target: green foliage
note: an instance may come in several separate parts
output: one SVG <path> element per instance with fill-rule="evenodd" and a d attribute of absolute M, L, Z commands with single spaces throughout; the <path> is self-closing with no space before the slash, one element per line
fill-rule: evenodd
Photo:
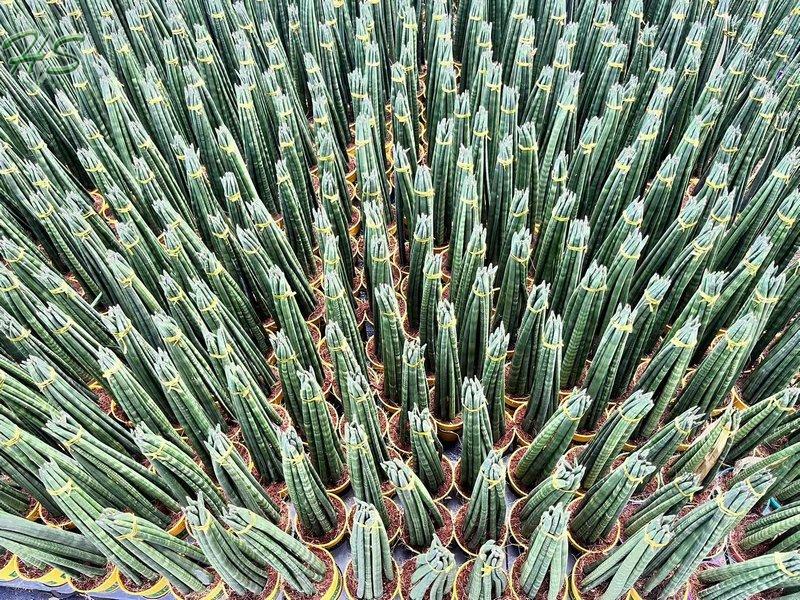
<path fill-rule="evenodd" d="M 481 546 L 473 563 L 467 585 L 467 591 L 468 597 L 484 600 L 497 600 L 503 596 L 509 584 L 508 578 L 502 567 L 505 563 L 505 552 L 503 548 L 490 540 Z"/>
<path fill-rule="evenodd" d="M 392 484 L 397 488 L 397 496 L 403 509 L 404 527 L 408 533 L 409 545 L 418 548 L 423 548 L 430 545 L 435 535 L 435 530 L 443 524 L 443 519 L 429 493 L 420 480 L 407 465 L 398 459 L 383 462 L 382 466 Z"/>
<path fill-rule="evenodd" d="M 315 583 L 324 577 L 324 563 L 303 544 L 268 520 L 245 508 L 229 505 L 223 517 L 229 531 L 239 542 L 239 546 L 246 557 L 261 568 L 268 567 L 274 569 L 290 587 L 307 595 L 313 592 Z"/>
<path fill-rule="evenodd" d="M 117 540 L 133 555 L 139 558 L 160 575 L 164 577 L 177 589 L 185 593 L 201 590 L 211 584 L 211 576 L 206 570 L 207 559 L 201 550 L 187 541 L 178 538 L 167 533 L 151 522 L 133 515 L 106 508 L 96 520 L 98 527 Z"/>
<path fill-rule="evenodd" d="M 357 500 L 354 514 L 350 541 L 351 547 L 351 562 L 356 582 L 356 597 L 363 600 L 383 597 L 385 585 L 391 585 L 396 576 L 394 565 L 384 524 L 379 514 L 372 505 Z"/>
<path fill-rule="evenodd" d="M 301 440 L 291 428 L 281 434 L 281 450 L 284 475 L 288 490 L 289 497 L 294 506 L 300 523 L 306 531 L 317 537 L 322 537 L 336 527 L 336 512 L 319 476 L 312 466 L 311 462 L 306 454 Z"/>
<path fill-rule="evenodd" d="M 448 597 L 451 592 L 456 576 L 457 566 L 453 554 L 443 546 L 439 539 L 434 537 L 429 549 L 417 559 L 416 566 L 411 578 L 411 588 L 409 592 L 409 597 L 414 600 L 421 600 L 426 597 L 432 600 L 443 600 Z"/>
<path fill-rule="evenodd" d="M 471 492 L 464 521 L 463 534 L 468 547 L 477 548 L 488 540 L 501 540 L 504 534 L 506 517 L 505 484 L 505 471 L 501 456 L 494 451 L 490 451 L 480 468 L 479 473 Z"/>
<path fill-rule="evenodd" d="M 81 534 L 47 526 L 15 515 L 0 512 L 0 546 L 16 555 L 28 565 L 41 568 L 50 567 L 56 568 L 72 576 L 91 575 L 100 575 L 105 571 L 106 558 L 89 539 Z"/>
<path fill-rule="evenodd" d="M 520 572 L 520 587 L 527 597 L 535 598 L 540 591 L 547 590 L 547 600 L 556 599 L 566 584 L 568 565 L 567 527 L 569 514 L 561 503 L 551 506 L 544 511 L 529 543 Z"/>

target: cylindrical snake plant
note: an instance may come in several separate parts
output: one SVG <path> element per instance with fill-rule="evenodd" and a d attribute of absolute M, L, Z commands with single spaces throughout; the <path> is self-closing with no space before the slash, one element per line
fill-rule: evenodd
<path fill-rule="evenodd" d="M 596 542 L 610 533 L 628 501 L 639 484 L 654 471 L 654 466 L 648 462 L 646 453 L 636 452 L 631 454 L 617 467 L 591 487 L 583 498 L 571 522 L 571 532 L 580 541 L 591 544 Z"/>
<path fill-rule="evenodd" d="M 195 499 L 189 498 L 184 509 L 188 530 L 211 565 L 229 587 L 238 594 L 252 593 L 257 594 L 262 592 L 267 582 L 267 572 L 245 552 L 244 546 L 234 535 L 230 529 L 225 528 L 219 518 L 206 507 L 203 495 L 201 491 Z"/>
<path fill-rule="evenodd" d="M 129 508 L 136 514 L 161 526 L 167 525 L 170 518 L 156 507 L 160 505 L 169 511 L 176 511 L 180 505 L 160 488 L 158 478 L 132 458 L 113 449 L 94 436 L 63 412 L 54 414 L 44 426 L 43 431 L 62 444 L 67 450 L 95 480 L 114 492 L 121 504 Z"/>
<path fill-rule="evenodd" d="M 357 500 L 354 510 L 350 541 L 351 551 L 351 563 L 356 583 L 355 596 L 360 600 L 382 599 L 386 586 L 392 586 L 396 575 L 394 564 L 384 523 L 375 507 L 370 504 Z"/>
<path fill-rule="evenodd" d="M 481 376 L 491 323 L 493 284 L 496 272 L 496 267 L 491 266 L 485 267 L 480 267 L 475 274 L 470 290 L 462 296 L 463 304 L 457 323 L 459 360 L 462 377 L 477 377 Z"/>
<path fill-rule="evenodd" d="M 383 367 L 383 388 L 386 398 L 395 404 L 400 404 L 399 399 L 403 369 L 401 358 L 406 340 L 406 336 L 403 327 L 403 316 L 400 310 L 397 297 L 393 288 L 386 284 L 382 284 L 375 291 L 376 308 L 380 312 L 376 316 L 377 331 L 375 341 L 379 343 L 380 357 Z"/>
<path fill-rule="evenodd" d="M 619 305 L 615 313 L 601 337 L 589 368 L 583 385 L 592 401 L 590 407 L 581 423 L 581 429 L 590 431 L 594 429 L 605 412 L 611 397 L 613 386 L 628 336 L 631 332 L 635 315 L 628 305 Z"/>
<path fill-rule="evenodd" d="M 134 431 L 134 438 L 142 453 L 150 462 L 159 477 L 163 479 L 167 490 L 176 502 L 182 505 L 188 497 L 192 497 L 198 492 L 202 492 L 206 499 L 209 509 L 216 514 L 220 514 L 224 507 L 224 501 L 215 483 L 200 464 L 199 466 L 194 458 L 166 439 L 151 432 L 144 425 L 139 425 Z"/>
<path fill-rule="evenodd" d="M 421 409 L 414 407 L 408 417 L 409 421 L 411 449 L 414 471 L 430 493 L 435 493 L 445 484 L 445 475 L 442 465 L 442 445 L 436 434 L 436 426 L 427 408 Z"/>
<path fill-rule="evenodd" d="M 104 557 L 117 565 L 122 573 L 133 582 L 138 583 L 155 578 L 157 571 L 133 554 L 114 536 L 110 535 L 97 525 L 96 521 L 104 508 L 78 483 L 53 461 L 48 461 L 39 470 L 39 475 L 52 500 L 74 524 L 78 530 Z"/>
<path fill-rule="evenodd" d="M 468 547 L 476 549 L 487 540 L 501 540 L 506 526 L 505 471 L 501 456 L 492 450 L 486 457 L 481 467 L 469 499 L 464 520 L 462 535 Z"/>
<path fill-rule="evenodd" d="M 411 577 L 409 595 L 410 600 L 445 600 L 450 597 L 457 570 L 457 566 L 454 555 L 441 543 L 438 538 L 434 537 L 429 549 L 415 560 L 415 567 Z"/>
<path fill-rule="evenodd" d="M 229 505 L 222 517 L 230 532 L 239 543 L 242 550 L 248 558 L 261 568 L 268 567 L 274 569 L 289 586 L 302 593 L 309 594 L 314 591 L 314 584 L 323 578 L 325 573 L 324 563 L 307 547 L 270 521 L 243 507 Z"/>
<path fill-rule="evenodd" d="M 561 502 L 545 509 L 531 537 L 519 575 L 520 590 L 529 598 L 536 598 L 542 591 L 547 590 L 547 600 L 556 600 L 565 588 L 567 576 L 568 549 L 567 530 L 569 515 Z"/>
<path fill-rule="evenodd" d="M 506 557 L 504 548 L 493 541 L 489 540 L 481 546 L 473 563 L 465 590 L 468 598 L 482 600 L 497 600 L 504 596 L 509 583 L 504 567 Z"/>
<path fill-rule="evenodd" d="M 462 374 L 459 364 L 459 344 L 456 329 L 456 318 L 453 306 L 447 299 L 443 299 L 439 304 L 437 312 L 438 332 L 436 347 L 436 353 L 437 359 L 436 366 L 433 411 L 435 417 L 445 422 L 452 422 L 460 415 L 462 406 L 461 388 Z"/>
<path fill-rule="evenodd" d="M 586 474 L 583 481 L 583 486 L 589 488 L 607 474 L 626 441 L 630 438 L 637 425 L 653 406 L 651 393 L 635 392 L 614 410 L 591 441 L 578 458 L 578 462 L 586 467 Z"/>
<path fill-rule="evenodd" d="M 459 463 L 460 478 L 458 482 L 464 492 L 470 492 L 478 476 L 482 464 L 493 446 L 493 442 L 490 419 L 486 400 L 482 386 L 478 380 L 473 378 L 466 378 L 463 383 L 462 389 L 464 428 L 461 457 Z"/>
<path fill-rule="evenodd" d="M 402 373 L 400 393 L 401 400 L 398 421 L 399 433 L 404 442 L 409 440 L 409 419 L 412 412 L 419 409 L 427 409 L 429 397 L 424 361 L 424 348 L 420 348 L 419 341 L 415 338 L 406 339 L 401 355 L 402 365 Z"/>
<path fill-rule="evenodd" d="M 598 563 L 594 564 L 582 583 L 581 589 L 588 592 L 604 585 L 602 600 L 612 600 L 624 595 L 631 590 L 639 577 L 658 551 L 672 539 L 673 518 L 661 516 L 650 521 L 647 526 L 631 536 L 620 546 L 616 548 Z"/>
<path fill-rule="evenodd" d="M 673 538 L 656 555 L 646 568 L 642 576 L 648 579 L 641 590 L 650 595 L 658 586 L 664 586 L 659 590 L 662 597 L 672 594 L 683 586 L 700 563 L 708 554 L 714 546 L 722 540 L 751 509 L 773 482 L 772 476 L 767 471 L 761 471 L 745 480 L 735 484 L 726 492 L 721 492 L 695 508 L 676 522 Z"/>
<path fill-rule="evenodd" d="M 690 473 L 675 479 L 661 487 L 648 497 L 641 504 L 637 505 L 625 524 L 625 534 L 631 536 L 663 515 L 674 515 L 693 499 L 694 494 L 702 489 L 697 476 Z"/>
<path fill-rule="evenodd" d="M 562 360 L 563 339 L 562 335 L 563 325 L 561 317 L 551 312 L 543 326 L 535 357 L 533 384 L 527 401 L 524 418 L 522 424 L 522 429 L 529 434 L 533 435 L 539 432 L 556 411 L 560 387 Z"/>
<path fill-rule="evenodd" d="M 368 437 L 361 425 L 355 422 L 347 425 L 345 440 L 345 448 L 348 468 L 354 495 L 357 500 L 371 504 L 379 513 L 385 525 L 389 526 L 389 518 L 381 489 L 381 478 L 378 471 L 378 463 L 375 462 L 368 445 Z"/>
<path fill-rule="evenodd" d="M 505 382 L 505 372 L 506 356 L 510 337 L 502 323 L 490 334 L 486 350 L 481 382 L 487 402 L 491 425 L 493 442 L 498 443 L 506 433 Z"/>
<path fill-rule="evenodd" d="M 414 548 L 425 548 L 431 543 L 435 536 L 435 530 L 443 525 L 443 517 L 421 480 L 414 474 L 412 470 L 399 459 L 383 462 L 383 468 L 392 484 L 397 488 L 397 495 L 403 510 L 404 527 L 408 534 L 408 543 Z"/>
<path fill-rule="evenodd" d="M 41 568 L 49 566 L 60 570 L 72 576 L 87 575 L 91 576 L 103 574 L 107 558 L 89 539 L 79 533 L 55 528 L 7 513 L 0 513 L 0 546 L 16 555 L 28 565 Z"/>
<path fill-rule="evenodd" d="M 584 362 L 589 352 L 590 346 L 600 320 L 605 294 L 607 290 L 606 281 L 608 269 L 594 261 L 587 270 L 578 286 L 567 301 L 563 319 L 565 325 L 563 333 L 563 359 L 560 379 L 561 387 L 571 387 L 577 383 L 584 369 Z"/>
<path fill-rule="evenodd" d="M 262 485 L 252 472 L 252 466 L 247 463 L 232 441 L 218 428 L 209 431 L 208 438 L 205 443 L 212 461 L 214 475 L 229 502 L 242 506 L 267 518 L 276 524 L 280 517 L 279 508 L 274 499 L 265 492 Z"/>
<path fill-rule="evenodd" d="M 538 432 L 536 436 L 526 449 L 515 470 L 514 478 L 526 487 L 533 487 L 539 485 L 553 470 L 569 447 L 581 419 L 590 405 L 591 399 L 584 390 L 574 389 L 562 402 L 556 411 Z"/>
<path fill-rule="evenodd" d="M 347 383 L 350 397 L 353 404 L 352 418 L 354 422 L 360 424 L 367 436 L 369 448 L 374 460 L 377 464 L 389 459 L 389 453 L 377 412 L 377 401 L 367 379 L 359 373 L 349 375 Z"/>
<path fill-rule="evenodd" d="M 293 504 L 299 521 L 303 528 L 315 537 L 322 537 L 336 527 L 336 512 L 319 476 L 313 467 L 304 450 L 303 444 L 296 432 L 291 428 L 281 434 L 282 464 L 289 497 Z"/>
<path fill-rule="evenodd" d="M 584 470 L 583 466 L 570 464 L 566 459 L 562 458 L 554 469 L 552 475 L 545 479 L 532 490 L 521 502 L 520 520 L 522 524 L 521 532 L 526 537 L 530 537 L 532 533 L 539 524 L 543 514 L 550 507 L 560 504 L 567 505 L 574 497 L 579 489 Z"/>
<path fill-rule="evenodd" d="M 528 394 L 534 382 L 534 371 L 533 366 L 536 360 L 538 346 L 540 342 L 545 321 L 548 304 L 549 287 L 545 282 L 533 287 L 528 296 L 525 309 L 519 329 L 509 370 L 507 385 L 508 393 L 517 396 Z"/>
<path fill-rule="evenodd" d="M 326 485 L 331 485 L 341 480 L 343 472 L 343 454 L 329 409 L 329 405 L 311 370 L 306 371 L 301 369 L 298 374 L 300 381 L 300 397 L 302 402 L 303 424 L 303 430 L 308 446 L 311 462 L 321 481 Z"/>
<path fill-rule="evenodd" d="M 759 546 L 772 552 L 782 552 L 790 550 L 795 547 L 798 536 L 798 501 L 783 505 L 773 512 L 758 518 L 745 526 L 744 536 L 741 542 L 741 547 L 746 550 L 751 550 Z"/>
<path fill-rule="evenodd" d="M 743 562 L 708 570 L 698 577 L 705 586 L 703 597 L 712 600 L 732 600 L 746 595 L 750 596 L 773 590 L 783 589 L 787 592 L 795 590 L 800 576 L 800 551 L 778 552 L 756 557 Z"/>
<path fill-rule="evenodd" d="M 117 540 L 134 556 L 138 557 L 155 571 L 165 578 L 177 589 L 184 593 L 191 593 L 205 588 L 211 584 L 211 576 L 205 568 L 208 562 L 202 550 L 191 544 L 166 532 L 153 523 L 131 514 L 106 508 L 95 521 L 98 527 Z"/>

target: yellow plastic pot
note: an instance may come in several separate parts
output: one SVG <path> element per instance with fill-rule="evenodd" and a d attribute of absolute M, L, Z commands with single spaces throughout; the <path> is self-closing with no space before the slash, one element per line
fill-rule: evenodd
<path fill-rule="evenodd" d="M 634 588 L 628 592 L 627 600 L 645 600 Z M 686 584 L 681 592 L 679 592 L 679 596 L 683 600 L 688 600 L 690 588 Z"/>
<path fill-rule="evenodd" d="M 580 557 L 573 567 L 569 579 L 569 589 L 570 597 L 574 600 L 583 600 L 583 597 L 576 583 L 576 571 L 578 563 L 585 557 Z M 626 596 L 626 600 L 644 600 L 640 594 L 635 589 L 631 589 Z M 679 596 L 682 600 L 688 600 L 689 596 L 689 586 L 685 585 Z"/>
<path fill-rule="evenodd" d="M 272 591 L 265 597 L 265 600 L 275 600 L 278 596 L 280 592 L 280 578 L 276 579 L 276 584 Z"/>
<path fill-rule="evenodd" d="M 18 564 L 16 555 L 11 555 L 10 558 L 6 564 L 0 568 L 0 582 L 7 582 L 19 579 Z"/>
<path fill-rule="evenodd" d="M 168 581 L 166 578 L 162 577 L 157 580 L 149 587 L 139 591 L 129 590 L 126 586 L 121 576 L 120 579 L 120 589 L 125 592 L 134 596 L 152 599 L 162 598 L 170 592 L 170 586 Z"/>
<path fill-rule="evenodd" d="M 212 584 L 211 588 L 206 591 L 200 598 L 200 600 L 219 600 L 223 598 L 227 598 L 227 591 L 224 583 L 221 579 Z M 180 593 L 170 584 L 169 590 L 176 599 L 180 600 L 184 598 L 184 594 Z"/>
<path fill-rule="evenodd" d="M 457 586 L 459 578 L 466 569 L 471 567 L 474 562 L 474 559 L 470 559 L 459 567 L 455 578 L 453 582 L 453 586 L 451 596 L 452 600 L 462 600 L 457 592 Z M 468 599 L 463 599 L 464 600 Z"/>
<path fill-rule="evenodd" d="M 740 393 L 736 387 L 734 387 L 731 392 L 732 404 L 736 410 L 741 411 L 746 410 L 749 406 L 742 398 Z"/>
<path fill-rule="evenodd" d="M 174 536 L 178 536 L 185 531 L 185 515 L 182 514 L 179 518 L 177 522 L 168 529 L 168 533 Z"/>
<path fill-rule="evenodd" d="M 36 579 L 37 582 L 50 587 L 60 587 L 68 583 L 69 578 L 66 573 L 65 573 L 59 569 L 53 568 L 48 571 L 40 577 Z"/>
<path fill-rule="evenodd" d="M 49 587 L 58 587 L 64 585 L 68 582 L 68 577 L 63 571 L 49 566 L 41 575 L 34 577 L 30 577 L 24 573 L 19 564 L 22 559 L 16 556 L 15 556 L 17 575 L 18 573 L 18 578 L 24 581 L 37 583 L 45 585 Z"/>
<path fill-rule="evenodd" d="M 436 425 L 439 438 L 448 442 L 454 442 L 458 440 L 458 434 L 463 428 L 463 421 L 460 420 L 455 422 L 445 422 L 434 419 Z"/>
<path fill-rule="evenodd" d="M 227 597 L 227 593 L 224 584 L 220 579 L 202 598 L 202 600 L 219 600 Z"/>
<path fill-rule="evenodd" d="M 505 399 L 505 405 L 514 412 L 518 408 L 525 405 L 527 402 L 527 397 L 517 397 L 506 394 Z"/>
<path fill-rule="evenodd" d="M 107 575 L 106 577 L 93 587 L 89 589 L 84 589 L 77 587 L 72 579 L 68 579 L 67 582 L 73 589 L 79 592 L 90 596 L 94 594 L 109 592 L 117 590 L 120 588 L 120 581 L 118 569 L 115 566 Z"/>
<path fill-rule="evenodd" d="M 512 467 L 515 463 L 516 458 L 518 455 L 523 456 L 527 450 L 527 447 L 520 447 L 513 452 L 507 464 L 507 480 L 509 485 L 517 496 L 523 497 L 527 496 L 527 492 L 523 489 L 517 481 Z"/>
<path fill-rule="evenodd" d="M 569 594 L 571 599 L 578 600 L 582 600 L 583 597 L 577 584 L 576 579 L 576 574 L 579 565 L 584 558 L 585 560 L 585 556 L 580 556 L 573 566 L 570 574 L 569 581 Z"/>
<path fill-rule="evenodd" d="M 343 482 L 331 488 L 326 488 L 329 492 L 337 496 L 349 488 L 351 482 L 350 479 L 349 472 L 345 478 L 344 478 Z"/>

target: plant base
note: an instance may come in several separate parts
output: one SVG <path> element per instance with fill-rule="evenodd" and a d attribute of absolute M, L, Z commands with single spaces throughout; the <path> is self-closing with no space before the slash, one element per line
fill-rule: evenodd
<path fill-rule="evenodd" d="M 617 544 L 620 538 L 621 528 L 620 520 L 618 518 L 607 535 L 592 544 L 587 544 L 581 541 L 577 540 L 570 530 L 567 531 L 570 546 L 576 550 L 579 554 L 606 554 Z M 578 506 L 582 502 L 582 498 L 577 498 L 568 504 L 568 511 L 573 517 L 578 511 Z"/>
<path fill-rule="evenodd" d="M 346 464 L 342 463 L 342 474 L 339 480 L 325 486 L 325 489 L 332 494 L 340 494 L 346 490 L 347 490 L 350 485 L 350 475 Z"/>
<path fill-rule="evenodd" d="M 513 442 L 515 437 L 515 429 L 512 418 L 507 414 L 505 414 L 505 432 L 501 438 L 496 441 L 493 445 L 494 450 L 500 455 L 504 455 Z"/>
<path fill-rule="evenodd" d="M 139 586 L 129 581 L 121 572 L 119 575 L 120 590 L 132 595 L 150 599 L 155 599 L 163 597 L 170 593 L 170 586 L 168 581 L 163 576 L 154 581 L 142 582 Z"/>
<path fill-rule="evenodd" d="M 453 600 L 470 600 L 468 592 L 469 579 L 476 559 L 472 559 L 464 563 L 459 569 L 454 583 Z M 507 585 L 505 592 L 500 596 L 498 600 L 510 600 L 513 598 L 510 585 Z"/>
<path fill-rule="evenodd" d="M 521 513 L 527 500 L 526 498 L 521 498 L 512 505 L 509 515 L 509 528 L 512 539 L 521 547 L 526 547 L 528 543 L 528 536 L 524 535 L 522 528 L 523 528 L 523 523 L 521 519 Z"/>
<path fill-rule="evenodd" d="M 443 455 L 440 462 L 444 477 L 444 480 L 442 484 L 438 489 L 433 491 L 429 490 L 432 498 L 436 501 L 442 500 L 449 496 L 454 486 L 454 476 L 455 468 L 452 462 L 447 457 Z M 413 458 L 409 458 L 407 462 L 408 466 L 417 473 Z"/>
<path fill-rule="evenodd" d="M 530 492 L 531 488 L 522 483 L 516 476 L 517 467 L 527 451 L 527 447 L 522 447 L 515 450 L 509 458 L 507 469 L 507 478 L 510 486 L 515 493 L 519 496 L 525 496 Z"/>
<path fill-rule="evenodd" d="M 741 543 L 745 535 L 746 530 L 752 523 L 760 518 L 760 515 L 751 513 L 746 516 L 728 536 L 728 554 L 733 561 L 738 563 L 743 562 L 752 558 L 770 553 L 769 543 L 765 542 L 752 548 L 746 549 L 742 548 Z"/>
<path fill-rule="evenodd" d="M 535 437 L 525 430 L 522 425 L 527 409 L 527 405 L 523 404 L 515 409 L 512 421 L 517 442 L 520 446 L 525 447 L 529 446 Z"/>
<path fill-rule="evenodd" d="M 400 571 L 393 559 L 393 569 L 395 574 L 393 580 L 388 580 L 384 578 L 383 583 L 383 595 L 378 600 L 390 600 L 397 597 L 399 594 L 401 582 Z M 356 593 L 357 587 L 357 582 L 353 566 L 352 561 L 348 561 L 344 574 L 345 592 L 347 597 L 351 600 L 359 600 Z"/>
<path fill-rule="evenodd" d="M 403 522 L 402 513 L 398 505 L 391 499 L 384 497 L 383 499 L 390 522 L 386 526 L 386 532 L 390 544 L 394 543 L 399 537 Z M 355 509 L 352 507 L 348 510 L 347 519 L 347 531 L 352 533 L 352 525 L 355 513 Z"/>
<path fill-rule="evenodd" d="M 294 522 L 297 533 L 301 540 L 310 545 L 325 549 L 332 548 L 340 544 L 347 530 L 347 509 L 343 500 L 334 494 L 328 494 L 336 512 L 334 528 L 322 537 L 317 537 L 306 530 L 295 515 Z"/>
<path fill-rule="evenodd" d="M 476 547 L 470 546 L 464 536 L 464 526 L 467 513 L 469 506 L 466 504 L 460 507 L 456 513 L 454 521 L 454 536 L 457 544 L 466 554 L 475 557 L 480 548 L 480 544 Z M 504 523 L 498 536 L 490 536 L 486 539 L 494 539 L 498 546 L 504 546 L 508 535 L 508 526 Z"/>
<path fill-rule="evenodd" d="M 380 432 L 385 438 L 388 434 L 388 428 L 389 430 L 388 419 L 386 413 L 381 407 L 376 407 L 376 410 Z M 341 440 L 345 440 L 348 421 L 347 421 L 343 415 L 339 420 L 338 427 L 338 432 Z"/>
<path fill-rule="evenodd" d="M 442 504 L 436 503 L 436 506 L 442 518 L 443 523 L 440 527 L 436 529 L 434 533 L 445 547 L 449 545 L 453 538 L 454 530 L 453 519 L 449 510 Z M 409 540 L 409 533 L 404 520 L 400 535 L 400 538 L 404 545 L 409 548 L 412 552 L 418 553 L 427 551 L 429 544 L 423 547 L 417 547 L 412 545 Z"/>
<path fill-rule="evenodd" d="M 463 487 L 461 483 L 461 465 L 460 461 L 455 465 L 454 476 L 454 486 L 458 494 L 461 498 L 465 500 L 469 500 L 472 490 L 468 490 Z"/>
<path fill-rule="evenodd" d="M 119 576 L 118 570 L 109 563 L 106 568 L 106 571 L 102 574 L 97 576 L 91 577 L 69 578 L 68 583 L 77 591 L 90 595 L 93 593 L 107 592 L 115 590 L 120 587 Z"/>
<path fill-rule="evenodd" d="M 400 598 L 403 600 L 409 600 L 410 594 L 412 587 L 412 577 L 418 562 L 423 557 L 417 556 L 407 559 L 402 565 L 400 573 Z M 452 590 L 443 591 L 443 600 L 451 600 L 452 596 Z M 423 600 L 428 600 L 430 594 L 426 593 Z"/>
<path fill-rule="evenodd" d="M 299 592 L 284 582 L 281 587 L 284 597 L 288 600 L 337 600 L 341 597 L 342 583 L 342 578 L 340 570 L 334 560 L 332 555 L 325 549 L 317 547 L 311 547 L 310 550 L 320 558 L 325 564 L 325 575 L 322 580 L 315 585 L 315 591 L 310 595 Z"/>
<path fill-rule="evenodd" d="M 217 573 L 214 579 L 206 589 L 195 592 L 184 594 L 177 590 L 174 586 L 170 584 L 170 591 L 178 600 L 220 600 L 227 597 L 226 587 Z"/>
<path fill-rule="evenodd" d="M 522 591 L 520 579 L 521 572 L 527 558 L 527 551 L 518 556 L 513 563 L 511 569 L 509 579 L 509 586 L 511 590 L 513 600 L 527 600 L 530 598 Z M 547 600 L 549 592 L 549 577 L 545 577 L 540 588 L 536 594 L 531 600 Z M 568 584 L 568 580 L 565 579 L 564 586 L 557 595 L 556 600 L 564 600 L 567 594 Z"/>
<path fill-rule="evenodd" d="M 240 595 L 226 588 L 226 595 L 229 600 L 275 600 L 279 595 L 281 586 L 281 582 L 277 572 L 272 569 L 267 569 L 267 575 L 268 579 L 261 593 L 256 594 L 249 592 Z"/>

